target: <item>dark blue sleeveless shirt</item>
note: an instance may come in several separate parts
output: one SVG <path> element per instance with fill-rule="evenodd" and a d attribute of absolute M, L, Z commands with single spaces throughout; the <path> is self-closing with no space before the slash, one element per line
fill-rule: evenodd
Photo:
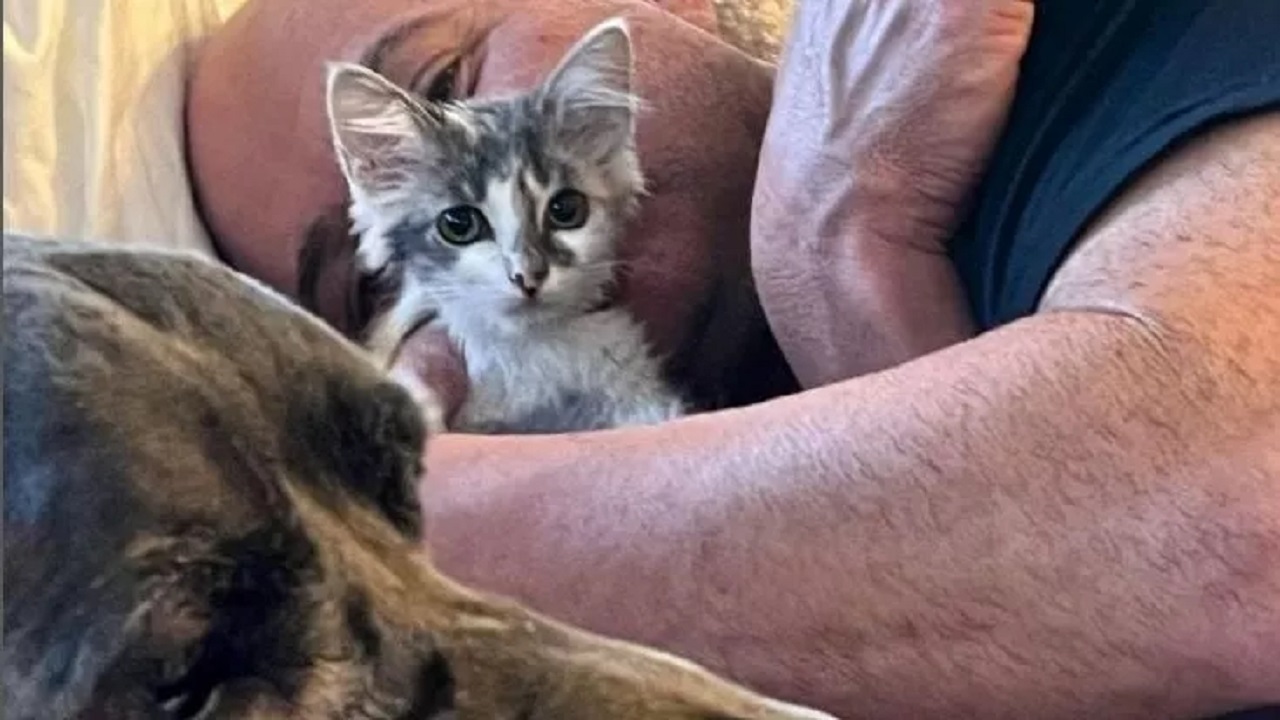
<path fill-rule="evenodd" d="M 1049 279 L 1083 229 L 1139 173 L 1173 148 L 1216 124 L 1248 114 L 1280 108 L 1280 0 L 1037 0 L 1037 15 L 1009 123 L 997 147 L 971 214 L 952 243 L 952 253 L 980 329 L 989 329 L 1032 313 Z"/>

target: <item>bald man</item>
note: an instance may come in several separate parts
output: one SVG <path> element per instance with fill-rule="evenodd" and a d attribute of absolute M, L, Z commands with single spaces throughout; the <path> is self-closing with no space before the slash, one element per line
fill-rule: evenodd
<path fill-rule="evenodd" d="M 446 435 L 431 440 L 426 474 L 427 538 L 446 571 L 587 627 L 679 651 L 768 692 L 850 717 L 1196 718 L 1280 701 L 1280 358 L 1280 56 L 1280 7 L 1272 1 L 1145 0 L 801 1 L 778 73 L 652 7 L 620 0 L 308 0 L 256 0 L 213 39 L 201 57 L 187 105 L 191 165 L 204 216 L 227 260 L 290 292 L 299 288 L 301 257 L 326 317 L 340 326 L 360 322 L 347 301 L 356 283 L 343 252 L 342 191 L 324 130 L 321 62 L 356 58 L 427 95 L 455 98 L 529 87 L 583 30 L 608 15 L 627 13 L 636 36 L 638 90 L 653 107 L 641 123 L 640 152 L 655 189 L 627 242 L 635 268 L 624 295 L 684 375 L 724 405 L 750 405 L 650 428 L 559 437 L 482 438 Z M 410 339 L 401 362 L 464 395 L 447 348 Z"/>

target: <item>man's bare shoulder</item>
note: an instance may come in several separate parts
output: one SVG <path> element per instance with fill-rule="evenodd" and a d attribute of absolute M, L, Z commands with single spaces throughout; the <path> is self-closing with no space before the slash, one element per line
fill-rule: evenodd
<path fill-rule="evenodd" d="M 1095 309 L 1131 315 L 1164 332 L 1188 332 L 1220 346 L 1229 346 L 1248 336 L 1251 345 L 1271 343 L 1280 348 L 1280 113 L 1271 113 L 1227 124 L 1178 148 L 1140 177 L 1092 226 L 1053 279 L 1041 305 L 1041 311 Z"/>

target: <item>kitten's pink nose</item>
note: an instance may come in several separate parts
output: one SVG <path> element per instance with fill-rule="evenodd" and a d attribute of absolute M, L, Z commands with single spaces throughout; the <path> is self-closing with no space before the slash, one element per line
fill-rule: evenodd
<path fill-rule="evenodd" d="M 527 274 L 523 272 L 516 272 L 510 276 L 511 282 L 519 288 L 526 298 L 531 299 L 537 295 L 542 283 L 548 275 L 547 271 L 535 271 Z"/>

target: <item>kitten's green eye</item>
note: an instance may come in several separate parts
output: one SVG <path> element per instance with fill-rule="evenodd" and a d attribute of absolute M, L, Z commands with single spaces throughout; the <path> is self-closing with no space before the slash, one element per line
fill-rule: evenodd
<path fill-rule="evenodd" d="M 466 206 L 458 206 L 444 211 L 438 216 L 436 224 L 438 232 L 446 242 L 457 245 L 465 245 L 473 243 L 483 238 L 487 230 L 487 222 L 481 212 L 474 207 Z"/>
<path fill-rule="evenodd" d="M 546 214 L 548 222 L 554 229 L 567 230 L 581 228 L 587 220 L 589 209 L 588 200 L 584 194 L 576 190 L 566 189 L 558 192 L 553 196 L 547 206 Z"/>

